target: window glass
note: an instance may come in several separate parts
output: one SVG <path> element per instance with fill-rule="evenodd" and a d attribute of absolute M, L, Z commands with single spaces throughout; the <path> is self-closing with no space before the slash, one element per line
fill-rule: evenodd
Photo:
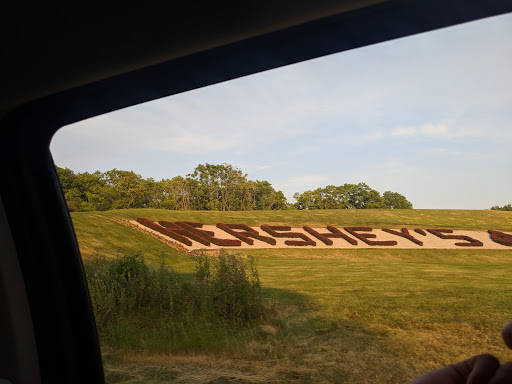
<path fill-rule="evenodd" d="M 108 382 L 178 381 L 201 382 L 409 382 L 423 372 L 485 351 L 507 357 L 499 331 L 512 317 L 512 202 L 511 153 L 512 90 L 512 15 L 504 15 L 324 57 L 192 91 L 103 115 L 62 128 L 56 135 L 51 146 L 84 261 L 95 312 Z"/>

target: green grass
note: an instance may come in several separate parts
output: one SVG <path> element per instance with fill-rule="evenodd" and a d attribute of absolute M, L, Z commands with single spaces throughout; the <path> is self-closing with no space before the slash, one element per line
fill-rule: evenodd
<path fill-rule="evenodd" d="M 309 356 L 314 355 L 321 367 L 321 375 L 346 378 L 346 382 L 409 382 L 420 373 L 478 353 L 491 352 L 504 359 L 512 357 L 505 349 L 500 336 L 501 328 L 512 319 L 512 251 L 443 251 L 403 250 L 388 258 L 379 251 L 365 252 L 352 250 L 339 253 L 338 257 L 323 258 L 319 254 L 314 258 L 279 256 L 277 252 L 260 257 L 260 271 L 263 287 L 294 292 L 293 298 L 282 294 L 280 299 L 283 304 L 300 308 L 302 301 L 296 298 L 306 297 L 313 309 L 297 311 L 303 315 L 291 318 L 289 331 L 298 344 L 307 344 L 306 348 L 298 359 L 306 364 Z"/>
<path fill-rule="evenodd" d="M 212 382 L 230 382 L 230 377 L 240 378 L 237 382 L 276 382 L 405 383 L 427 370 L 479 353 L 491 352 L 503 360 L 512 358 L 511 352 L 506 350 L 500 336 L 501 328 L 512 319 L 512 250 L 487 250 L 459 249 L 455 250 L 331 249 L 261 249 L 248 251 L 258 258 L 258 267 L 265 295 L 278 303 L 279 322 L 274 333 L 255 328 L 253 335 L 227 335 L 218 342 L 222 348 L 214 352 L 166 354 L 164 345 L 159 351 L 141 350 L 119 355 L 114 350 L 106 365 L 111 382 L 120 382 L 113 377 L 136 371 L 132 379 L 122 382 L 138 382 L 162 372 L 162 378 L 171 376 L 183 381 L 208 382 L 197 379 L 185 368 L 191 366 Z M 173 264 L 179 273 L 190 274 L 194 265 L 188 258 L 155 239 L 112 221 L 110 217 L 199 221 L 205 224 L 220 222 L 241 222 L 251 225 L 265 224 L 314 225 L 368 225 L 376 228 L 390 226 L 439 227 L 460 229 L 512 231 L 512 212 L 489 211 L 389 210 L 354 211 L 208 212 L 178 212 L 151 210 L 116 211 L 72 214 L 80 247 L 85 257 L 99 251 L 109 256 L 119 252 L 142 250 L 150 260 L 158 261 L 163 251 L 168 263 Z"/>
<path fill-rule="evenodd" d="M 426 228 L 430 227 L 475 230 L 485 230 L 490 229 L 506 231 L 512 231 L 512 212 L 484 210 L 391 210 L 382 209 L 364 210 L 323 210 L 301 211 L 293 210 L 271 211 L 237 211 L 231 212 L 209 211 L 175 211 L 152 209 L 129 209 L 101 212 L 77 212 L 71 214 L 73 221 L 82 220 L 89 223 L 91 217 L 117 217 L 127 219 L 135 219 L 139 217 L 145 217 L 151 220 L 186 221 L 196 221 L 205 224 L 215 224 L 219 222 L 230 223 L 244 223 L 251 226 L 266 224 L 285 224 L 297 227 L 304 225 L 319 226 L 331 225 L 338 226 L 364 226 L 369 225 L 378 228 L 390 226 L 400 226 Z"/>
<path fill-rule="evenodd" d="M 108 258 L 112 258 L 118 255 L 124 255 L 139 251 L 143 252 L 148 262 L 153 263 L 160 262 L 163 255 L 167 264 L 174 264 L 189 260 L 182 255 L 182 253 L 160 241 L 152 237 L 111 220 L 112 214 L 106 215 L 102 212 L 82 212 L 78 213 L 71 213 L 72 221 L 77 237 L 81 254 L 84 259 L 90 259 L 96 255 L 103 254 Z M 122 211 L 112 211 L 118 213 L 122 213 Z M 116 214 L 115 217 L 122 216 Z"/>

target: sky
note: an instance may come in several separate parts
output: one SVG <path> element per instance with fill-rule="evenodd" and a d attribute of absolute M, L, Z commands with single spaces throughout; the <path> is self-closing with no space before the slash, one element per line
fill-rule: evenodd
<path fill-rule="evenodd" d="M 512 204 L 512 13 L 327 56 L 168 97 L 82 121 L 62 128 L 52 140 L 51 149 L 56 165 L 80 172 L 105 171 L 114 168 L 134 171 L 146 178 L 162 179 L 191 173 L 198 164 L 230 164 L 239 168 L 252 180 L 267 180 L 293 203 L 293 193 L 327 186 L 364 182 L 381 193 L 389 190 L 403 194 L 418 209 L 488 209 L 492 206 Z"/>

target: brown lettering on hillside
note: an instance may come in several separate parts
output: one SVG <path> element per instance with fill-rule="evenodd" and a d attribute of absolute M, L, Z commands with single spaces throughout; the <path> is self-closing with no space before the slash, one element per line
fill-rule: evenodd
<path fill-rule="evenodd" d="M 317 240 L 322 242 L 321 246 L 334 246 L 333 239 L 339 238 L 356 247 L 359 239 L 370 246 L 395 246 L 399 244 L 394 240 L 380 241 L 376 239 L 377 235 L 373 231 L 373 227 L 344 227 L 344 232 L 333 226 L 327 226 L 323 229 L 315 229 L 306 225 L 302 226 L 303 231 L 292 232 L 292 227 L 284 225 L 261 225 L 260 229 L 269 235 L 263 235 L 257 229 L 241 223 L 231 224 L 217 223 L 216 227 L 232 236 L 234 238 L 220 238 L 217 231 L 203 229 L 203 224 L 198 222 L 178 221 L 174 222 L 166 221 L 153 222 L 145 218 L 137 218 L 138 227 L 142 232 L 149 232 L 142 228 L 147 228 L 177 242 L 190 247 L 194 246 L 194 241 L 208 247 L 212 244 L 222 247 L 240 247 L 244 243 L 258 249 L 258 244 L 253 240 L 258 240 L 273 246 L 277 245 L 277 238 L 285 239 L 284 244 L 288 246 L 317 246 Z M 420 246 L 429 247 L 428 236 L 426 243 L 415 236 L 414 232 L 425 237 L 428 232 L 444 240 L 464 240 L 453 244 L 458 247 L 481 247 L 485 245 L 481 241 L 464 234 L 454 235 L 452 229 L 418 229 L 410 230 L 406 228 L 396 229 L 383 228 L 382 231 L 396 236 L 403 237 Z M 512 248 L 512 234 L 488 229 L 489 236 L 492 242 Z M 347 246 L 337 242 L 342 248 Z M 492 246 L 490 242 L 485 246 Z M 153 232 L 153 236 L 159 236 Z"/>
<path fill-rule="evenodd" d="M 142 225 L 146 227 L 156 231 L 177 241 L 189 246 L 192 246 L 192 242 L 188 238 L 177 232 L 176 232 L 170 228 L 166 228 L 159 225 L 145 218 L 137 218 L 137 222 Z"/>
<path fill-rule="evenodd" d="M 411 235 L 410 234 L 407 228 L 402 228 L 401 231 L 397 231 L 389 229 L 382 229 L 382 231 L 399 236 L 407 239 L 418 245 L 423 246 L 423 242 L 415 238 Z"/>
<path fill-rule="evenodd" d="M 272 236 L 278 238 L 300 238 L 303 240 L 286 240 L 284 244 L 291 246 L 316 246 L 316 242 L 312 240 L 306 235 L 302 233 L 294 232 L 290 232 L 292 227 L 286 226 L 276 226 L 262 225 L 261 229 L 268 233 Z M 282 232 L 276 232 L 280 230 Z"/>
<path fill-rule="evenodd" d="M 210 231 L 203 230 L 197 228 L 202 228 L 203 224 L 199 223 L 187 222 L 183 221 L 179 221 L 174 223 L 175 224 L 190 232 L 202 237 L 214 244 L 218 246 L 241 246 L 241 241 L 233 239 L 223 239 L 215 237 L 214 232 Z"/>
<path fill-rule="evenodd" d="M 470 246 L 483 246 L 482 242 L 465 235 L 445 235 L 445 233 L 453 233 L 453 230 L 447 229 L 427 229 L 427 231 L 437 236 L 442 239 L 447 239 L 464 240 L 468 242 L 464 243 L 455 243 L 455 246 L 469 247 Z"/>
<path fill-rule="evenodd" d="M 374 241 L 368 239 L 376 238 L 376 235 L 372 233 L 357 233 L 360 232 L 371 232 L 373 228 L 369 227 L 344 227 L 345 230 L 362 241 L 369 245 L 374 246 L 394 246 L 398 244 L 395 240 L 385 241 Z"/>
<path fill-rule="evenodd" d="M 353 239 L 340 231 L 336 228 L 332 226 L 327 226 L 327 230 L 331 232 L 325 233 L 320 233 L 312 228 L 308 226 L 303 226 L 303 229 L 310 234 L 323 242 L 327 245 L 333 245 L 333 241 L 329 238 L 342 238 L 348 242 L 353 245 L 358 245 L 357 240 Z"/>
<path fill-rule="evenodd" d="M 267 243 L 271 245 L 276 245 L 276 240 L 270 237 L 260 235 L 256 230 L 244 224 L 231 224 L 217 223 L 216 227 L 225 231 L 226 232 L 250 245 L 254 244 L 253 238 Z M 234 230 L 241 230 L 240 232 Z"/>
<path fill-rule="evenodd" d="M 489 234 L 490 234 L 491 240 L 499 244 L 507 246 L 512 246 L 512 235 L 507 234 L 502 232 L 490 230 L 488 230 Z"/>

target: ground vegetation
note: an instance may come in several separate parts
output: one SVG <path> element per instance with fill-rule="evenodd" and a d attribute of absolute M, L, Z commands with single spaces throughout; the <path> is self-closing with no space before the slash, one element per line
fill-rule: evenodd
<path fill-rule="evenodd" d="M 256 249 L 249 251 L 256 258 L 263 302 L 271 310 L 270 316 L 243 326 L 214 314 L 205 317 L 188 315 L 155 317 L 153 311 L 160 306 L 169 307 L 170 303 L 157 301 L 148 308 L 143 300 L 137 314 L 138 302 L 134 301 L 125 321 L 106 318 L 107 326 L 99 326 L 107 383 L 181 382 L 202 383 L 259 383 L 263 382 L 278 383 L 408 383 L 426 371 L 484 352 L 493 353 L 503 361 L 511 359 L 500 336 L 501 328 L 511 320 L 512 250 L 444 249 L 292 249 Z M 223 211 L 167 211 L 160 209 L 130 209 L 102 212 L 71 212 L 72 218 L 89 280 L 95 276 L 94 269 L 87 267 L 102 253 L 107 260 L 117 260 L 110 265 L 113 270 L 133 270 L 135 293 L 140 292 L 139 275 L 165 276 L 179 286 L 186 283 L 198 290 L 204 277 L 197 279 L 198 261 L 158 240 L 112 220 L 112 216 L 133 220 L 145 214 L 155 220 L 202 222 L 206 224 L 237 223 L 299 226 L 307 222 L 313 227 L 326 225 L 400 228 L 404 226 L 427 229 L 433 226 L 451 229 L 486 230 L 490 228 L 512 233 L 509 212 L 448 210 L 303 210 L 235 212 Z M 144 250 L 146 267 L 140 265 L 140 256 L 135 258 L 133 268 L 119 268 L 122 255 L 137 255 L 137 250 Z M 162 259 L 170 273 L 160 272 Z"/>

